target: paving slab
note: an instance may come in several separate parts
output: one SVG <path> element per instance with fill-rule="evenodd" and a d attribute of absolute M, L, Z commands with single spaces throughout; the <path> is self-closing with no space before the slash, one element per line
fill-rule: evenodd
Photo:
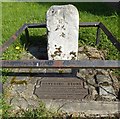
<path fill-rule="evenodd" d="M 48 99 L 44 100 L 45 103 L 47 108 L 50 110 L 51 109 L 55 109 L 53 110 L 65 112 L 71 114 L 77 113 L 76 114 L 76 116 L 80 116 L 78 115 L 84 113 L 83 117 L 85 115 L 90 117 L 91 116 L 100 115 L 102 117 L 106 116 L 120 113 L 120 102 L 115 101 L 117 102 L 100 101 L 87 101 L 81 100 L 83 101 L 77 100 L 65 100 L 61 99 L 57 100 L 46 100 Z"/>

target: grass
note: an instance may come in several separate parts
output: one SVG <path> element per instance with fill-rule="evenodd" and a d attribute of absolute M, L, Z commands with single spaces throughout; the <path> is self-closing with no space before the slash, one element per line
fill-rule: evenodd
<path fill-rule="evenodd" d="M 41 23 L 45 22 L 46 17 L 45 15 L 50 6 L 54 4 L 67 4 L 65 3 L 30 3 L 26 2 L 22 3 L 17 3 L 19 2 L 14 3 L 10 2 L 12 3 L 3 3 L 2 6 L 2 39 L 1 44 L 3 44 L 11 35 L 15 33 L 15 31 L 25 23 Z M 88 22 L 99 21 L 101 22 L 113 33 L 116 38 L 120 41 L 120 38 L 118 32 L 118 22 L 119 16 L 118 11 L 112 10 L 112 8 L 111 8 L 104 3 L 88 3 L 90 4 L 84 3 L 71 3 L 73 4 L 78 8 L 80 15 L 80 21 L 83 22 Z M 105 34 L 102 31 L 101 36 L 101 41 L 98 47 L 98 49 L 101 49 L 109 51 L 106 59 L 120 59 L 118 56 L 119 56 L 119 52 L 117 50 L 107 38 Z M 95 46 L 95 40 L 96 28 L 82 28 L 80 29 L 80 33 L 79 44 L 80 46 L 84 44 L 88 45 Z M 20 43 L 20 38 L 19 36 L 17 43 L 14 43 L 3 55 L 3 59 L 20 59 L 19 54 L 24 51 L 22 51 L 22 47 Z M 30 30 L 33 31 L 29 34 L 32 35 L 43 35 L 46 33 L 45 30 L 41 31 L 37 29 L 38 30 Z M 20 50 L 16 50 L 16 45 L 20 47 Z M 99 6 L 99 10 L 98 8 Z"/>
<path fill-rule="evenodd" d="M 55 111 L 46 109 L 45 104 L 41 101 L 39 104 L 38 108 L 34 109 L 29 109 L 25 111 L 22 109 L 18 110 L 20 111 L 14 112 L 11 111 L 12 107 L 8 105 L 4 100 L 3 103 L 3 109 L 2 114 L 3 112 L 2 117 L 3 119 L 7 119 L 9 117 L 13 118 L 14 119 L 14 118 L 17 119 L 18 118 L 19 119 L 19 117 L 23 118 L 27 118 L 25 119 L 30 118 L 30 119 L 41 118 L 52 117 L 56 115 L 57 117 L 58 115 Z"/>
<path fill-rule="evenodd" d="M 1 45 L 11 37 L 16 31 L 17 30 L 25 23 L 44 23 L 46 18 L 46 12 L 49 8 L 51 5 L 58 4 L 70 4 L 68 3 L 48 3 L 20 2 L 4 2 L 6 3 L 2 3 L 2 40 L 0 41 L 0 45 Z M 118 31 L 119 31 L 118 23 L 120 16 L 120 12 L 113 9 L 111 7 L 104 3 L 70 3 L 77 7 L 79 11 L 80 17 L 80 21 L 83 22 L 92 22 L 96 21 L 97 22 L 99 21 L 103 23 L 113 34 L 120 42 L 120 36 Z M 5 53 L 3 53 L 2 59 L 9 59 L 13 60 L 20 59 L 22 51 L 23 52 L 25 52 L 24 48 L 24 44 L 25 40 L 24 33 L 22 33 L 17 39 L 17 41 L 11 45 Z M 107 55 L 106 59 L 111 59 L 116 60 L 120 59 L 120 55 L 118 51 L 111 43 L 103 32 L 101 32 L 101 39 L 100 43 L 97 47 L 98 49 L 107 51 Z M 86 45 L 95 46 L 95 42 L 96 28 L 81 28 L 79 34 L 79 46 Z M 36 30 L 31 29 L 30 31 L 30 35 L 33 36 L 41 36 L 46 34 L 46 30 L 45 29 L 39 30 L 41 29 L 34 29 Z M 2 107 L 6 110 L 9 109 L 9 105 L 8 107 L 4 102 L 5 105 Z M 24 113 L 27 115 L 32 115 L 30 111 L 27 112 L 29 113 Z M 6 81 L 6 77 L 3 77 L 2 81 Z M 3 69 L 7 74 L 8 70 L 7 69 Z M 17 50 L 16 47 L 20 47 Z M 118 75 L 119 72 L 116 71 Z M 47 113 L 45 110 L 43 111 Z"/>

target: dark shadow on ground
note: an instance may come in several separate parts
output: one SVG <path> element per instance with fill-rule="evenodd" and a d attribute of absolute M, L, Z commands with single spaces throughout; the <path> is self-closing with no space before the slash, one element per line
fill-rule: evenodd
<path fill-rule="evenodd" d="M 59 2 L 45 3 L 38 2 L 37 4 L 41 4 L 43 5 L 48 9 L 53 5 L 63 5 L 72 4 L 77 7 L 77 9 L 80 11 L 84 11 L 85 13 L 85 11 L 92 14 L 97 15 L 109 16 L 116 12 L 119 14 L 119 6 L 120 2 L 64 2 L 66 3 L 62 2 Z"/>
<path fill-rule="evenodd" d="M 44 73 L 37 72 L 39 73 L 33 72 L 35 73 L 23 72 L 11 72 L 7 73 L 3 71 L 2 74 L 4 76 L 21 76 L 19 77 L 23 76 L 22 77 L 28 76 L 33 77 L 63 77 L 61 78 L 70 77 L 76 77 L 71 73 L 58 73 L 54 72 Z"/>
<path fill-rule="evenodd" d="M 25 39 L 25 37 L 23 34 L 20 39 L 22 47 L 23 46 L 25 46 L 25 48 L 27 51 L 28 52 L 33 55 L 36 59 L 43 60 L 47 60 L 48 59 L 47 46 L 47 35 L 37 36 L 31 36 L 29 37 L 29 41 L 28 43 Z"/>
<path fill-rule="evenodd" d="M 110 4 L 114 4 L 116 3 L 110 3 L 106 2 L 108 3 L 101 2 L 97 2 L 93 3 L 92 2 L 88 3 L 76 3 L 72 4 L 75 5 L 78 9 L 80 11 L 85 11 L 92 14 L 100 16 L 104 15 L 102 16 L 109 16 L 114 14 L 112 13 L 118 12 L 118 4 L 116 4 L 116 8 L 117 9 L 113 8 L 114 7 Z"/>
<path fill-rule="evenodd" d="M 118 96 L 119 101 L 120 99 L 120 89 L 119 87 Z"/>

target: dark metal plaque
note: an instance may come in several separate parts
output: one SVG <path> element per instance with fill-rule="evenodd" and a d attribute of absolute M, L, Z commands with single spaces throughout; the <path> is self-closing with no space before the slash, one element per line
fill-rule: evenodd
<path fill-rule="evenodd" d="M 38 96 L 41 99 L 82 99 L 88 94 L 88 90 L 84 88 L 83 89 L 83 84 L 82 80 L 75 78 L 77 77 L 73 78 L 56 78 L 52 77 L 54 78 L 48 77 L 50 78 L 43 78 L 43 79 L 38 81 L 35 87 L 34 94 Z"/>

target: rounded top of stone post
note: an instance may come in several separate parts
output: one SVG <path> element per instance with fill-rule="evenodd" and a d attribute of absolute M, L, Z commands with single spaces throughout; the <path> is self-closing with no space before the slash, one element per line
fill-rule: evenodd
<path fill-rule="evenodd" d="M 55 13 L 55 11 L 58 11 L 60 9 L 65 9 L 69 11 L 67 12 L 75 13 L 73 14 L 79 16 L 79 14 L 78 10 L 74 5 L 70 4 L 67 5 L 55 5 L 51 6 L 47 12 L 47 18 L 49 14 L 50 15 L 51 15 Z M 51 11 L 52 11 L 52 12 L 51 13 Z"/>

